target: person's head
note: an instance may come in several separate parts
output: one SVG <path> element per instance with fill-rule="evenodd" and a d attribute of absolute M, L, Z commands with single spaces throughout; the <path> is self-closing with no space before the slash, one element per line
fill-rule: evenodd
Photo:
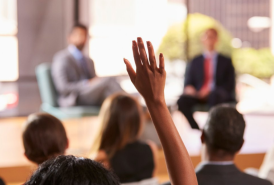
<path fill-rule="evenodd" d="M 202 37 L 202 42 L 205 50 L 209 51 L 211 51 L 209 52 L 214 51 L 216 45 L 218 40 L 218 31 L 214 28 L 211 28 L 207 29 L 204 33 Z"/>
<path fill-rule="evenodd" d="M 82 50 L 84 47 L 87 41 L 88 37 L 88 29 L 85 25 L 78 23 L 76 23 L 72 28 L 70 33 L 68 37 L 68 41 L 70 45 L 71 44 L 75 46 L 80 50 Z"/>
<path fill-rule="evenodd" d="M 242 146 L 244 141 L 243 137 L 245 128 L 245 122 L 243 116 L 234 108 L 220 105 L 212 108 L 209 113 L 209 115 L 201 137 L 201 140 L 205 147 L 205 153 L 207 153 L 203 155 L 208 155 L 209 160 L 215 160 L 219 161 L 226 160 L 233 160 L 236 153 L 240 150 Z"/>
<path fill-rule="evenodd" d="M 69 155 L 70 156 L 62 156 L 62 155 L 55 158 L 56 159 L 51 159 L 41 164 L 38 169 L 37 169 L 26 183 L 26 185 L 66 185 L 70 184 L 85 185 L 119 185 L 119 182 L 116 176 L 110 171 L 106 169 L 99 163 L 90 159 L 84 158 L 80 158 Z"/>
<path fill-rule="evenodd" d="M 125 145 L 129 143 L 137 140 L 139 136 L 142 129 L 143 124 L 142 119 L 142 113 L 141 108 L 139 104 L 136 100 L 129 96 L 124 94 L 116 94 L 107 98 L 104 102 L 100 113 L 100 117 L 103 125 L 102 132 L 101 140 L 99 148 L 100 150 L 104 150 L 108 155 L 110 159 L 118 150 L 122 149 Z"/>
<path fill-rule="evenodd" d="M 38 114 L 33 114 L 29 116 L 25 124 L 22 137 L 23 137 L 23 143 L 25 151 L 25 156 L 31 161 L 35 163 L 40 164 L 45 161 L 49 159 L 65 153 L 65 151 L 68 147 L 68 139 L 64 128 L 60 120 L 51 115 L 44 113 L 36 113 Z"/>

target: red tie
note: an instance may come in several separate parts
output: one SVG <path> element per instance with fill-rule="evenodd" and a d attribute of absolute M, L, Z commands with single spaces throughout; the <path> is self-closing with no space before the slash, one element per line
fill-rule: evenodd
<path fill-rule="evenodd" d="M 205 57 L 204 64 L 204 83 L 202 87 L 201 91 L 206 90 L 210 90 L 210 85 L 212 81 L 212 68 L 211 59 L 212 58 L 208 57 L 206 59 Z"/>

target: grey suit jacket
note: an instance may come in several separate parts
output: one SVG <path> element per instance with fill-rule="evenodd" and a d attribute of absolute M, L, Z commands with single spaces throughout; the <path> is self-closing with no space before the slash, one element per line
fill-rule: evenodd
<path fill-rule="evenodd" d="M 82 69 L 78 66 L 77 62 L 73 56 L 69 51 L 70 50 L 67 49 L 60 51 L 54 56 L 52 66 L 52 76 L 54 84 L 58 93 L 58 105 L 64 107 L 76 105 L 77 98 L 79 94 L 85 87 L 88 82 L 87 81 L 88 79 L 84 76 L 83 75 L 84 73 Z M 91 76 L 93 79 L 96 75 L 93 61 L 90 58 L 86 57 L 85 58 L 88 66 L 88 70 Z"/>
<path fill-rule="evenodd" d="M 267 181 L 267 180 L 252 176 L 240 171 L 234 164 L 228 165 L 213 165 L 209 164 L 201 165 L 201 164 L 195 169 L 198 182 L 198 185 L 272 185 L 271 182 Z M 161 185 L 172 185 L 170 184 L 172 183 L 168 182 L 163 184 Z"/>
<path fill-rule="evenodd" d="M 199 185 L 270 185 L 272 184 L 268 181 L 254 176 L 252 176 L 240 171 L 234 164 L 228 165 L 219 165 L 206 164 L 202 165 L 199 165 L 196 169 L 196 174 L 198 182 Z"/>

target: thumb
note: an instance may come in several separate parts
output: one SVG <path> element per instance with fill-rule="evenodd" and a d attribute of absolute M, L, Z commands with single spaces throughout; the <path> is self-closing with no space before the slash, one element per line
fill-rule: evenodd
<path fill-rule="evenodd" d="M 136 74 L 130 63 L 127 59 L 124 58 L 124 62 L 126 65 L 128 74 L 133 84 L 135 83 Z"/>

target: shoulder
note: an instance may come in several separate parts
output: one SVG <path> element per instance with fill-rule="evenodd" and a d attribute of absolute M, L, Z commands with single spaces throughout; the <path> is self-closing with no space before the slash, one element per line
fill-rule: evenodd
<path fill-rule="evenodd" d="M 218 53 L 218 57 L 217 55 L 218 60 L 224 61 L 231 62 L 231 58 L 228 56 L 226 56 L 222 54 Z"/>
<path fill-rule="evenodd" d="M 273 184 L 269 181 L 268 180 L 257 177 L 247 174 L 243 172 L 241 172 L 242 174 L 243 179 L 249 180 L 247 181 L 251 183 L 249 184 L 254 184 L 267 185 L 271 185 Z"/>
<path fill-rule="evenodd" d="M 195 56 L 191 61 L 191 63 L 197 63 L 195 62 L 203 61 L 204 58 L 202 54 Z"/>
<path fill-rule="evenodd" d="M 156 144 L 152 141 L 148 140 L 150 141 L 147 141 L 147 143 L 150 148 L 152 152 L 154 157 L 157 157 L 158 155 L 158 148 Z"/>
<path fill-rule="evenodd" d="M 68 49 L 63 49 L 65 50 L 62 50 L 56 53 L 53 58 L 53 62 L 58 61 L 60 61 L 60 59 L 64 59 L 69 57 L 70 55 L 70 53 L 69 53 Z"/>

